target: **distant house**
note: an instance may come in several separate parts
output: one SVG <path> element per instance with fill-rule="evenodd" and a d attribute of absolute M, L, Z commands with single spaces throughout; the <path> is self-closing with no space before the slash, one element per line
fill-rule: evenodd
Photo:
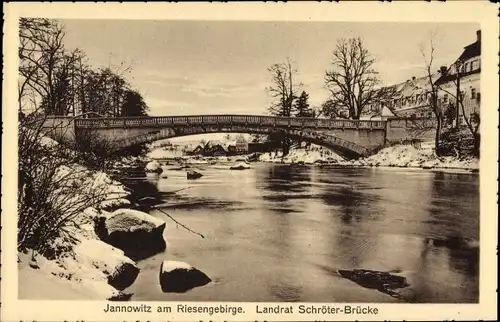
<path fill-rule="evenodd" d="M 228 151 L 227 145 L 220 141 L 216 140 L 212 141 L 209 141 L 205 146 L 203 153 L 203 155 L 208 156 L 223 156 L 227 155 Z"/>
<path fill-rule="evenodd" d="M 199 154 L 203 154 L 204 150 L 204 146 L 200 145 L 198 145 L 195 149 L 191 151 L 191 154 L 195 154 L 193 155 Z"/>

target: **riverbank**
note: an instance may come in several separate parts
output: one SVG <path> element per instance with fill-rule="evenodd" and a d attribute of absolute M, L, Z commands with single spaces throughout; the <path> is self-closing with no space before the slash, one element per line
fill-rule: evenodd
<path fill-rule="evenodd" d="M 431 169 L 454 170 L 462 170 L 474 172 L 479 171 L 479 159 L 472 157 L 439 157 L 435 155 L 432 145 L 424 145 L 420 148 L 416 148 L 410 145 L 401 145 L 385 148 L 381 150 L 376 154 L 368 157 L 355 160 L 345 160 L 330 150 L 319 146 L 312 145 L 310 148 L 292 148 L 287 156 L 283 157 L 282 152 L 270 152 L 246 155 L 234 156 L 202 157 L 204 156 L 177 156 L 174 158 L 169 154 L 160 150 L 154 150 L 148 154 L 149 159 L 157 160 L 170 159 L 177 163 L 187 164 L 185 165 L 231 163 L 245 161 L 250 162 L 255 161 L 267 163 L 296 164 L 341 167 L 389 167 L 412 168 Z"/>
<path fill-rule="evenodd" d="M 479 159 L 470 157 L 465 158 L 451 157 L 437 157 L 431 147 L 419 149 L 409 145 L 401 145 L 392 147 L 384 148 L 374 155 L 356 160 L 344 160 L 337 156 L 327 154 L 321 150 L 316 150 L 310 151 L 303 149 L 292 149 L 288 155 L 284 157 L 279 153 L 270 153 L 262 154 L 259 158 L 260 162 L 280 163 L 291 164 L 306 164 L 311 165 L 316 164 L 322 166 L 353 167 L 394 167 L 411 168 L 434 169 L 452 169 L 467 170 L 475 172 L 479 170 Z"/>
<path fill-rule="evenodd" d="M 120 249 L 112 245 L 102 238 L 111 234 L 110 221 L 126 222 L 125 228 L 119 233 L 133 234 L 134 225 L 145 225 L 149 219 L 139 218 L 140 223 L 134 224 L 135 213 L 128 209 L 133 207 L 128 199 L 130 192 L 123 184 L 111 178 L 109 174 L 88 169 L 80 165 L 75 164 L 56 169 L 65 177 L 64 185 L 80 187 L 76 190 L 71 188 L 67 193 L 53 192 L 63 203 L 64 208 L 70 210 L 77 205 L 86 205 L 70 222 L 65 223 L 58 236 L 50 241 L 44 241 L 48 246 L 43 255 L 30 249 L 18 253 L 18 265 L 19 299 L 38 299 L 121 300 L 129 298 L 131 294 L 127 294 L 121 291 L 133 282 L 139 271 L 135 262 Z M 129 165 L 138 160 L 128 158 L 117 163 L 123 166 Z M 107 223 L 105 235 L 100 233 L 98 223 Z M 155 218 L 145 213 L 139 215 L 151 217 L 151 222 Z"/>

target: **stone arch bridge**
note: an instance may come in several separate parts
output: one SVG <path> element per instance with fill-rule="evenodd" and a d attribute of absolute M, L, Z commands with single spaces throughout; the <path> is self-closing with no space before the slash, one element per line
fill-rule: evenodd
<path fill-rule="evenodd" d="M 235 133 L 268 134 L 279 132 L 283 133 L 292 138 L 299 139 L 327 147 L 347 158 L 356 158 L 369 155 L 376 149 L 384 145 L 386 140 L 386 121 L 345 120 L 335 120 L 308 118 L 261 116 L 257 115 L 194 115 L 190 116 L 129 117 L 118 117 L 114 118 L 98 117 L 89 118 L 67 117 L 50 117 L 45 120 L 44 128 L 50 136 L 59 141 L 64 140 L 70 141 L 77 139 L 87 131 L 91 131 L 99 137 L 113 142 L 113 149 L 119 150 L 131 146 L 168 138 L 208 133 Z"/>

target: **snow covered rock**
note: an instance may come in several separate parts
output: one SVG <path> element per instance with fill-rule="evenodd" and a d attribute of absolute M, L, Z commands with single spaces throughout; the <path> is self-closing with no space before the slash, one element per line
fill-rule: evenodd
<path fill-rule="evenodd" d="M 96 227 L 96 231 L 99 237 L 107 243 L 124 251 L 126 256 L 136 260 L 143 259 L 165 250 L 166 244 L 163 234 L 166 226 L 165 222 L 146 213 L 140 211 L 128 209 L 119 209 L 111 213 L 99 217 Z"/>
<path fill-rule="evenodd" d="M 122 251 L 107 244 L 99 240 L 84 240 L 74 248 L 77 261 L 87 266 L 92 266 L 104 273 L 110 285 L 119 290 L 123 290 L 129 286 L 132 285 L 139 273 L 139 269 L 135 263 L 130 258 L 126 257 Z"/>
<path fill-rule="evenodd" d="M 230 167 L 230 170 L 241 170 L 250 169 L 250 166 L 247 164 L 243 162 L 241 162 L 235 165 Z"/>
<path fill-rule="evenodd" d="M 192 180 L 200 178 L 203 176 L 202 174 L 196 171 L 192 170 L 191 170 L 187 172 L 187 179 L 191 179 Z"/>
<path fill-rule="evenodd" d="M 161 288 L 163 292 L 168 292 L 183 293 L 193 288 L 205 285 L 211 282 L 211 280 L 206 274 L 186 263 L 177 261 L 163 261 L 160 268 L 159 280 Z"/>
<path fill-rule="evenodd" d="M 146 172 L 155 173 L 159 173 L 163 172 L 163 170 L 159 162 L 155 160 L 152 161 L 148 163 L 147 164 L 145 168 Z"/>

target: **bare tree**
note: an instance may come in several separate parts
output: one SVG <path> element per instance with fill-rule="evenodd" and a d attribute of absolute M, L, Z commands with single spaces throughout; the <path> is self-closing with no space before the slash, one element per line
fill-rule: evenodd
<path fill-rule="evenodd" d="M 330 92 L 330 99 L 324 104 L 323 109 L 324 114 L 334 117 L 345 117 L 346 112 L 351 119 L 359 119 L 366 107 L 375 103 L 380 97 L 381 92 L 376 91 L 379 80 L 377 76 L 378 74 L 373 67 L 375 60 L 371 55 L 364 45 L 361 38 L 352 38 L 350 39 L 341 39 L 337 42 L 336 47 L 333 52 L 333 56 L 331 61 L 332 69 L 325 72 L 325 85 Z"/>
<path fill-rule="evenodd" d="M 294 102 L 298 97 L 298 93 L 303 84 L 299 83 L 296 83 L 294 77 L 297 72 L 297 70 L 293 68 L 289 58 L 285 63 L 273 64 L 268 70 L 271 75 L 271 79 L 272 85 L 266 88 L 267 92 L 273 100 L 269 108 L 269 112 L 273 115 L 291 117 L 294 107 Z M 291 141 L 284 134 L 283 136 L 281 141 L 284 155 L 288 154 Z"/>
<path fill-rule="evenodd" d="M 463 77 L 463 70 L 465 62 L 459 58 L 446 70 L 442 71 L 444 77 L 449 76 L 448 78 L 453 84 L 451 89 L 447 89 L 442 83 L 437 85 L 439 90 L 444 92 L 449 95 L 454 105 L 450 107 L 454 110 L 453 116 L 455 117 L 455 128 L 459 131 L 460 123 L 460 116 L 461 114 L 463 119 L 467 129 L 473 138 L 474 144 L 474 153 L 478 155 L 479 154 L 480 140 L 480 135 L 479 131 L 480 123 L 480 114 L 476 111 L 469 111 L 465 104 L 466 101 L 472 102 L 473 97 L 467 97 L 461 86 L 461 81 Z M 479 100 L 480 94 L 476 94 L 479 96 L 475 99 Z"/>
<path fill-rule="evenodd" d="M 291 116 L 293 109 L 293 103 L 296 98 L 298 98 L 298 92 L 302 85 L 302 84 L 294 82 L 294 76 L 298 71 L 292 67 L 290 60 L 286 62 L 272 65 L 268 70 L 271 76 L 272 85 L 266 88 L 266 89 L 273 100 L 269 108 L 270 114 L 281 116 Z"/>
<path fill-rule="evenodd" d="M 436 72 L 433 64 L 435 56 L 435 40 L 434 42 L 435 35 L 431 35 L 429 42 L 428 47 L 423 44 L 420 45 L 420 51 L 425 63 L 424 70 L 425 68 L 425 77 L 427 78 L 427 82 L 429 98 L 428 102 L 430 108 L 434 115 L 435 119 L 435 150 L 437 154 L 439 152 L 439 148 L 442 128 L 443 120 L 443 108 L 438 99 L 439 86 L 435 83 Z"/>
<path fill-rule="evenodd" d="M 92 171 L 80 165 L 89 159 L 62 144 L 55 142 L 46 135 L 57 128 L 56 124 L 52 130 L 45 127 L 46 116 L 36 113 L 32 113 L 20 118 L 18 142 L 19 148 L 18 179 L 18 249 L 23 251 L 30 249 L 51 257 L 57 250 L 54 242 L 56 238 L 71 238 L 71 234 L 66 229 L 79 224 L 77 218 L 87 207 L 99 207 L 104 200 L 114 197 L 109 193 L 107 183 L 101 181 L 103 173 Z"/>

